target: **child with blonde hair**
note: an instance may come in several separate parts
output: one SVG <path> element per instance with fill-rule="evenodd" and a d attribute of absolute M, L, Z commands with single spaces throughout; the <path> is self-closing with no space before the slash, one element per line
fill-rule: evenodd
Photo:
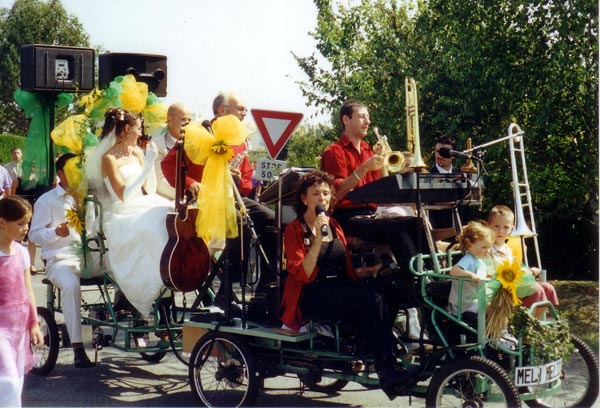
<path fill-rule="evenodd" d="M 512 263 L 515 258 L 511 249 L 506 242 L 513 230 L 515 218 L 512 210 L 506 206 L 502 205 L 497 205 L 489 212 L 487 225 L 494 231 L 496 237 L 490 251 L 490 255 L 496 265 L 506 260 Z M 538 268 L 525 268 L 524 282 L 517 287 L 517 295 L 521 300 L 523 305 L 528 308 L 536 302 L 549 300 L 555 307 L 559 304 L 555 288 L 549 282 L 538 282 L 536 279 L 540 272 Z M 535 312 L 535 317 L 539 317 L 544 313 L 544 308 L 537 308 Z"/>
<path fill-rule="evenodd" d="M 461 249 L 465 254 L 450 270 L 450 275 L 456 277 L 466 277 L 471 279 L 471 282 L 463 282 L 462 291 L 462 298 L 458 299 L 459 284 L 459 280 L 452 280 L 452 284 L 448 302 L 448 311 L 455 315 L 459 316 L 459 305 L 462 313 L 461 319 L 471 325 L 476 324 L 478 308 L 477 291 L 477 287 L 476 282 L 489 279 L 489 265 L 484 261 L 494 240 L 494 235 L 492 231 L 482 223 L 475 221 L 470 221 L 463 229 L 457 238 Z"/>
<path fill-rule="evenodd" d="M 32 214 L 31 204 L 19 196 L 10 196 L 0 200 L 0 407 L 20 407 L 24 376 L 32 367 L 33 360 L 30 346 L 30 342 L 40 348 L 44 341 L 37 320 L 35 299 L 31 284 L 30 271 L 30 260 L 28 252 L 23 246 L 19 244 L 28 232 L 29 224 Z"/>

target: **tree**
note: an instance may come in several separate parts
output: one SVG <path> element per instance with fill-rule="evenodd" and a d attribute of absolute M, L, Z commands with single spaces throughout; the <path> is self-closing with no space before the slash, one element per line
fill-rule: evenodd
<path fill-rule="evenodd" d="M 598 152 L 597 148 L 598 88 L 598 13 L 596 1 L 580 0 L 561 2 L 510 0 L 499 0 L 484 5 L 478 1 L 450 2 L 435 0 L 419 16 L 415 25 L 415 38 L 423 39 L 415 45 L 412 60 L 423 90 L 422 103 L 432 114 L 423 121 L 426 134 L 457 134 L 461 140 L 471 136 L 479 144 L 506 134 L 508 123 L 517 122 L 525 132 L 529 176 L 544 262 L 552 270 L 561 270 L 564 276 L 597 277 L 598 265 Z M 488 180 L 486 208 L 494 204 L 511 202 L 509 164 L 506 143 L 489 149 L 487 160 L 489 167 L 494 170 Z M 565 258 L 559 247 L 572 254 L 571 259 Z"/>
<path fill-rule="evenodd" d="M 336 139 L 336 134 L 331 129 L 321 125 L 317 127 L 306 125 L 298 128 L 291 137 L 287 145 L 288 149 L 287 160 L 288 167 L 294 166 L 301 167 L 319 167 L 320 156 L 325 148 Z"/>
<path fill-rule="evenodd" d="M 598 9 L 595 0 L 569 0 L 560 2 L 519 0 L 465 1 L 428 0 L 409 6 L 396 0 L 364 0 L 355 6 L 343 6 L 328 0 L 315 0 L 318 10 L 317 29 L 312 33 L 321 56 L 295 57 L 309 80 L 299 84 L 310 102 L 328 112 L 337 109 L 343 100 L 350 97 L 362 100 L 371 108 L 372 123 L 389 133 L 393 149 L 404 145 L 399 135 L 404 132 L 404 77 L 414 77 L 419 85 L 420 135 L 426 161 L 431 160 L 431 147 L 438 136 L 449 134 L 457 136 L 461 146 L 470 137 L 478 145 L 505 135 L 509 123 L 517 122 L 526 133 L 527 164 L 545 265 L 568 276 L 595 278 L 598 274 L 598 144 Z M 486 180 L 487 188 L 484 210 L 497 203 L 511 203 L 510 174 L 506 145 L 497 145 L 488 149 L 486 160 L 490 175 Z M 565 248 L 567 242 L 574 242 L 568 249 L 572 256 L 568 259 L 555 249 L 559 246 Z"/>
<path fill-rule="evenodd" d="M 316 47 L 320 54 L 306 57 L 295 56 L 300 67 L 308 77 L 308 82 L 299 82 L 300 87 L 308 102 L 321 108 L 321 112 L 330 112 L 334 118 L 337 111 L 344 101 L 349 98 L 359 99 L 370 107 L 371 122 L 389 136 L 391 145 L 405 145 L 404 138 L 404 76 L 409 66 L 407 56 L 410 44 L 407 40 L 413 29 L 413 23 L 408 17 L 410 9 L 396 5 L 396 1 L 383 0 L 365 1 L 354 7 L 333 6 L 331 0 L 315 0 L 318 9 L 317 28 L 311 33 L 317 42 Z"/>
<path fill-rule="evenodd" d="M 0 133 L 26 134 L 28 123 L 20 109 L 13 101 L 13 92 L 18 88 L 20 80 L 20 49 L 23 44 L 37 44 L 60 45 L 76 47 L 89 47 L 89 38 L 77 18 L 67 13 L 59 0 L 50 0 L 46 2 L 41 0 L 15 0 L 11 9 L 0 8 Z"/>

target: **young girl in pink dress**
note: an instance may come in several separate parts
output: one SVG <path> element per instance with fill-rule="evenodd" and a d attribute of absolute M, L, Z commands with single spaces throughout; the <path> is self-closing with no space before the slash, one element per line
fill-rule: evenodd
<path fill-rule="evenodd" d="M 35 298 L 32 290 L 30 276 L 30 260 L 27 249 L 23 247 L 20 243 L 28 231 L 28 224 L 32 214 L 31 206 L 27 201 L 17 196 L 10 196 L 0 200 L 0 407 L 20 407 L 24 376 L 32 367 L 32 357 L 30 342 L 39 348 L 44 342 L 37 320 Z"/>

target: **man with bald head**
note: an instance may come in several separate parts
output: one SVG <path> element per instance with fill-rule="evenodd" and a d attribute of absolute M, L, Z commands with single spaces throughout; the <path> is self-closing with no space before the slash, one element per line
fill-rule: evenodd
<path fill-rule="evenodd" d="M 181 134 L 181 129 L 190 122 L 191 118 L 190 113 L 186 106 L 181 103 L 175 103 L 169 106 L 167 113 L 167 124 L 152 135 L 152 139 L 155 143 L 158 149 L 158 158 L 155 162 L 155 168 L 157 183 L 157 192 L 170 200 L 175 198 L 175 188 L 171 186 L 164 176 L 160 164 L 162 160 L 175 145 Z"/>
<path fill-rule="evenodd" d="M 257 292 L 263 292 L 266 288 L 271 287 L 276 277 L 273 270 L 276 259 L 275 248 L 275 235 L 268 230 L 274 226 L 274 211 L 267 207 L 248 197 L 252 190 L 252 177 L 254 170 L 248 158 L 248 147 L 247 142 L 237 146 L 233 146 L 234 156 L 229 163 L 231 174 L 250 216 L 271 265 L 261 259 L 261 272 Z M 206 120 L 201 124 L 211 131 L 211 125 L 217 118 L 231 114 L 243 121 L 247 113 L 247 107 L 239 96 L 231 92 L 220 92 L 213 100 L 213 108 L 214 118 L 210 121 Z M 196 198 L 202 181 L 203 166 L 189 161 L 186 155 L 187 171 L 185 179 L 185 188 Z M 166 178 L 171 185 L 175 185 L 177 166 L 175 151 L 171 151 L 161 162 L 161 167 Z M 244 247 L 247 251 L 249 243 L 245 242 Z M 249 237 L 250 233 L 246 232 L 245 237 Z M 239 243 L 235 250 L 239 252 Z"/>

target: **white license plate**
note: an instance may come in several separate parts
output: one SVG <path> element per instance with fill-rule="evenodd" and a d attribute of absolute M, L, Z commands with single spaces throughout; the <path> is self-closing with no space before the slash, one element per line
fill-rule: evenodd
<path fill-rule="evenodd" d="M 521 367 L 517 367 L 515 371 L 515 385 L 518 387 L 546 384 L 555 380 L 560 377 L 562 366 L 562 359 L 543 365 L 539 366 Z"/>

